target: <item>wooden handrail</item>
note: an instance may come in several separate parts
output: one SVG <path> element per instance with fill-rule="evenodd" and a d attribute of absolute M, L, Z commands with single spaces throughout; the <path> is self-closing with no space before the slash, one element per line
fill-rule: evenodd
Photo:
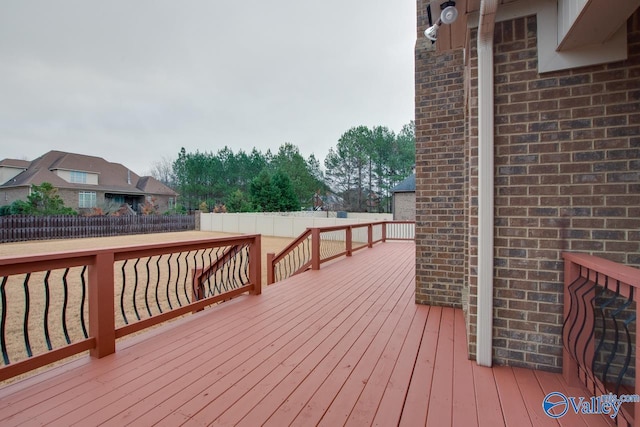
<path fill-rule="evenodd" d="M 192 240 L 166 243 L 148 244 L 87 250 L 53 252 L 36 255 L 0 257 L 0 279 L 16 275 L 28 275 L 32 273 L 58 271 L 73 267 L 88 267 L 87 280 L 89 329 L 87 338 L 70 343 L 20 361 L 10 363 L 0 368 L 0 381 L 10 378 L 84 351 L 89 350 L 92 357 L 103 357 L 116 351 L 115 339 L 149 327 L 243 293 L 261 294 L 261 246 L 260 235 L 244 235 L 242 236 Z M 241 286 L 218 295 L 196 301 L 186 301 L 179 306 L 163 310 L 148 317 L 120 327 L 115 326 L 115 262 L 174 254 L 189 253 L 195 251 L 230 246 L 248 247 L 248 277 Z"/>
<path fill-rule="evenodd" d="M 284 249 L 279 252 L 278 254 L 274 255 L 273 263 L 277 263 L 279 261 L 288 253 L 297 246 L 308 237 L 311 233 L 311 228 L 307 228 L 306 230 L 293 241 L 287 245 Z"/>
<path fill-rule="evenodd" d="M 311 260 L 310 265 L 311 269 L 315 270 L 319 269 L 321 264 L 337 258 L 344 255 L 349 257 L 356 251 L 366 247 L 370 248 L 376 243 L 388 240 L 413 240 L 416 236 L 406 237 L 388 237 L 387 228 L 388 224 L 415 224 L 415 221 L 374 221 L 376 222 L 358 223 L 319 227 L 310 227 L 290 244 L 277 254 L 267 254 L 268 284 L 272 284 L 276 279 L 275 275 L 276 265 L 294 250 L 294 249 L 311 236 Z M 323 258 L 320 250 L 322 233 L 329 233 L 335 231 L 344 231 L 345 235 L 344 239 L 345 245 L 345 249 L 340 252 L 332 254 Z M 362 245 L 354 247 L 353 242 L 353 229 L 367 228 L 367 240 Z M 381 237 L 378 239 L 374 239 L 373 227 L 381 226 Z M 298 273 L 308 268 L 308 263 L 297 267 L 299 268 L 295 271 L 290 272 L 290 276 Z"/>

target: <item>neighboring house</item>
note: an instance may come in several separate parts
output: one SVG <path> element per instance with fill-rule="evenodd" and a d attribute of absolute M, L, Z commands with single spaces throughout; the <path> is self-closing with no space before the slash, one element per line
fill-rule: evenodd
<path fill-rule="evenodd" d="M 464 308 L 469 341 L 469 355 L 482 365 L 503 364 L 558 371 L 562 364 L 563 292 L 563 252 L 583 252 L 632 266 L 640 266 L 640 8 L 640 0 L 617 1 L 601 0 L 477 0 L 455 1 L 460 16 L 452 25 L 441 25 L 434 45 L 423 33 L 439 18 L 441 1 L 417 0 L 416 87 L 416 300 L 420 303 Z"/>
<path fill-rule="evenodd" d="M 404 220 L 415 221 L 416 202 L 416 178 L 414 173 L 391 189 L 393 196 L 393 204 L 392 211 L 394 220 Z"/>
<path fill-rule="evenodd" d="M 161 213 L 175 206 L 177 193 L 152 177 L 141 177 L 122 165 L 106 161 L 102 158 L 58 151 L 51 151 L 30 162 L 26 161 L 7 159 L 0 161 L 0 205 L 8 205 L 17 200 L 26 200 L 32 184 L 39 185 L 48 181 L 57 189 L 66 206 L 82 212 L 89 212 L 95 208 L 108 207 L 111 211 L 126 203 L 135 212 L 139 212 L 147 201 L 157 207 L 157 211 Z"/>

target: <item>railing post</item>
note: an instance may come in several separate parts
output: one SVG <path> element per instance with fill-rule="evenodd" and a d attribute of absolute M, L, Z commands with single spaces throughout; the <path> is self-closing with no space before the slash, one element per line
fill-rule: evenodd
<path fill-rule="evenodd" d="M 573 387 L 577 387 L 581 386 L 578 363 L 571 356 L 567 349 L 570 346 L 568 341 L 570 337 L 568 335 L 569 331 L 565 328 L 563 331 L 563 349 L 562 370 L 563 376 L 568 385 Z M 567 319 L 570 314 L 570 301 L 569 284 L 573 283 L 580 275 L 580 266 L 565 258 L 564 269 L 564 300 L 563 319 Z"/>
<path fill-rule="evenodd" d="M 352 238 L 352 228 L 353 227 L 349 226 L 345 229 L 346 239 L 346 256 L 352 256 L 352 249 L 353 245 Z"/>
<path fill-rule="evenodd" d="M 98 252 L 95 257 L 95 262 L 89 266 L 88 271 L 89 315 L 90 336 L 96 339 L 96 347 L 90 350 L 90 356 L 97 358 L 101 358 L 115 352 L 115 329 L 114 294 L 114 252 Z"/>
<path fill-rule="evenodd" d="M 367 230 L 368 232 L 368 248 L 372 248 L 373 246 L 373 226 L 372 224 L 368 224 Z"/>
<path fill-rule="evenodd" d="M 250 262 L 249 267 L 249 278 L 253 286 L 253 290 L 249 293 L 256 296 L 261 294 L 262 281 L 261 283 L 261 273 L 262 269 L 261 264 L 262 257 L 261 250 L 261 236 L 257 235 L 252 242 L 249 247 L 249 258 Z"/>
<path fill-rule="evenodd" d="M 275 253 L 267 253 L 266 257 L 267 269 L 267 285 L 273 284 L 275 281 L 275 266 L 273 262 L 275 257 Z"/>
<path fill-rule="evenodd" d="M 202 287 L 198 283 L 201 276 L 203 272 L 203 268 L 196 268 L 192 270 L 192 301 L 197 301 L 203 298 Z"/>
<path fill-rule="evenodd" d="M 384 221 L 382 224 L 382 242 L 386 242 L 387 228 L 387 221 Z"/>
<path fill-rule="evenodd" d="M 320 228 L 313 228 L 311 236 L 312 236 L 311 247 L 312 245 L 312 255 L 311 264 L 313 270 L 320 270 Z"/>

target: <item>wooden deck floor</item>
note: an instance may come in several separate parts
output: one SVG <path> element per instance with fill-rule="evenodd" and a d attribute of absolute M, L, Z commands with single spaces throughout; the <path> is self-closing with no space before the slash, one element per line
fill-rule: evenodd
<path fill-rule="evenodd" d="M 542 397 L 554 390 L 577 396 L 556 374 L 506 367 L 482 368 L 467 359 L 465 328 L 461 310 L 415 305 L 414 300 L 414 275 L 415 249 L 412 243 L 387 243 L 357 252 L 351 259 L 341 260 L 268 287 L 261 296 L 245 296 L 119 343 L 117 353 L 99 360 L 84 358 L 0 389 L 0 425 L 166 425 L 303 425 L 341 425 L 526 426 L 559 425 L 542 412 Z M 567 415 L 559 420 L 565 426 L 606 425 L 602 417 Z"/>

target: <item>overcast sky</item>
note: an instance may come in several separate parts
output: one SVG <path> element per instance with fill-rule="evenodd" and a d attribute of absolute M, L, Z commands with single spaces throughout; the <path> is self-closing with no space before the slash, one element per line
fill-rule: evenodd
<path fill-rule="evenodd" d="M 148 173 L 153 163 L 165 158 L 175 159 L 179 150 L 215 152 L 226 145 L 234 150 L 271 149 L 274 153 L 283 142 L 297 144 L 305 158 L 313 152 L 321 161 L 343 132 L 356 125 L 386 126 L 397 132 L 413 118 L 414 83 L 413 76 L 413 50 L 415 39 L 415 0 L 58 0 L 0 0 L 0 157 L 31 160 L 53 149 L 103 157 L 109 161 L 121 163 L 142 175 Z"/>

